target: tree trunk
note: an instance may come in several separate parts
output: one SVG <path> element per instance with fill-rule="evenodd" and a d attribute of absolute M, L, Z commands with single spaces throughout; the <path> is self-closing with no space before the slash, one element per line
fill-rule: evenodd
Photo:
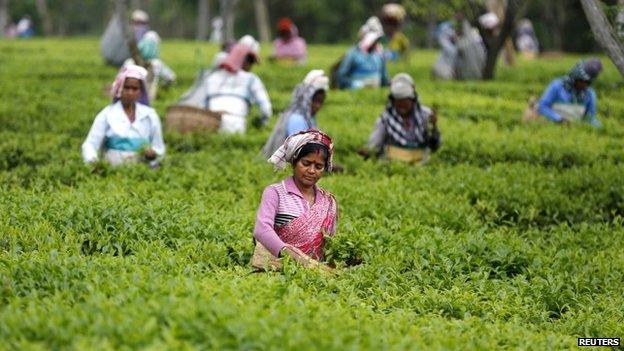
<path fill-rule="evenodd" d="M 260 42 L 270 42 L 271 39 L 270 28 L 267 5 L 266 0 L 254 0 L 254 3 L 256 19 Z"/>
<path fill-rule="evenodd" d="M 624 40 L 624 0 L 618 0 L 618 6 L 619 4 L 617 19 L 616 17 L 617 34 L 621 40 Z"/>
<path fill-rule="evenodd" d="M 131 57 L 137 65 L 145 66 L 145 62 L 140 54 L 138 49 L 137 44 L 134 33 L 129 24 L 127 10 L 127 0 L 115 0 L 115 14 L 120 20 L 122 24 L 124 36 L 126 40 L 130 53 Z"/>
<path fill-rule="evenodd" d="M 595 38 L 606 52 L 619 71 L 622 76 L 624 76 L 624 47 L 621 42 L 619 42 L 613 30 L 601 8 L 601 4 L 596 0 L 580 0 L 590 25 Z"/>
<path fill-rule="evenodd" d="M 430 49 L 434 48 L 436 41 L 437 14 L 435 12 L 431 12 L 429 16 L 428 15 L 427 26 L 427 31 L 426 46 L 429 50 Z"/>
<path fill-rule="evenodd" d="M 564 15 L 561 11 L 561 0 L 554 0 L 549 2 L 545 2 L 542 4 L 543 16 L 548 28 L 550 29 L 551 49 L 557 51 L 563 51 L 563 31 Z M 565 11 L 565 8 L 562 10 Z"/>
<path fill-rule="evenodd" d="M 224 26 L 224 41 L 226 42 L 235 40 L 234 28 L 235 16 L 235 8 L 239 0 L 220 0 L 220 6 L 221 16 L 223 20 Z"/>
<path fill-rule="evenodd" d="M 52 27 L 52 21 L 49 12 L 47 4 L 47 0 L 37 0 L 36 5 L 37 11 L 42 21 L 43 32 L 44 36 L 48 36 L 52 35 L 53 28 Z"/>
<path fill-rule="evenodd" d="M 198 7 L 197 26 L 196 39 L 202 41 L 208 39 L 208 32 L 210 21 L 210 0 L 198 0 Z"/>
<path fill-rule="evenodd" d="M 4 37 L 4 32 L 6 27 L 8 23 L 8 0 L 0 0 L 0 38 Z"/>
<path fill-rule="evenodd" d="M 486 61 L 483 71 L 483 80 L 489 80 L 493 79 L 499 54 L 505 42 L 511 34 L 514 24 L 519 16 L 523 16 L 526 11 L 529 0 L 509 0 L 505 10 L 504 20 L 498 36 L 492 43 L 488 50 Z"/>
<path fill-rule="evenodd" d="M 145 11 L 145 5 L 144 1 L 140 0 L 132 0 L 131 5 L 132 10 L 140 9 Z"/>

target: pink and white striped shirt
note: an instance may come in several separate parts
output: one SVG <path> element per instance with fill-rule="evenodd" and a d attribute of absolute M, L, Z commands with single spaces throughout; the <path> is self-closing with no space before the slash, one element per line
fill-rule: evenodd
<path fill-rule="evenodd" d="M 305 60 L 307 56 L 307 48 L 305 40 L 302 38 L 297 36 L 285 41 L 280 38 L 274 40 L 273 44 L 274 48 L 274 53 L 275 57 L 279 58 L 283 58 L 292 59 L 299 61 Z"/>
<path fill-rule="evenodd" d="M 311 205 L 303 196 L 301 192 L 297 187 L 292 176 L 280 182 L 267 186 L 264 190 L 259 208 L 257 214 L 254 232 L 254 237 L 276 257 L 278 257 L 280 251 L 289 244 L 284 243 L 276 232 L 275 228 L 280 228 L 309 210 Z M 319 188 L 315 186 L 316 195 L 316 199 L 320 198 L 321 194 Z M 331 228 L 330 234 L 335 233 L 335 228 Z"/>

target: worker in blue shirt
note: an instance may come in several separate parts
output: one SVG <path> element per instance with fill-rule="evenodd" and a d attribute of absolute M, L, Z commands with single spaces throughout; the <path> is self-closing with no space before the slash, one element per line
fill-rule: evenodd
<path fill-rule="evenodd" d="M 551 82 L 539 101 L 538 110 L 539 114 L 556 123 L 562 123 L 576 121 L 583 121 L 597 128 L 601 127 L 600 121 L 596 118 L 597 102 L 596 93 L 590 86 L 602 70 L 602 63 L 597 59 L 591 59 L 586 61 L 582 61 L 576 64 L 567 76 L 555 79 Z"/>

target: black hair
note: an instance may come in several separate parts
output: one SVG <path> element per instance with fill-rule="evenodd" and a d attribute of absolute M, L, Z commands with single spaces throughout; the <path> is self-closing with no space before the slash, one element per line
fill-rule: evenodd
<path fill-rule="evenodd" d="M 247 54 L 244 59 L 245 62 L 249 64 L 253 64 L 257 62 L 256 57 L 252 54 Z"/>
<path fill-rule="evenodd" d="M 323 89 L 319 89 L 315 91 L 312 96 L 312 99 L 318 95 L 322 94 L 326 96 L 327 96 L 327 94 L 325 90 Z"/>
<path fill-rule="evenodd" d="M 325 145 L 317 143 L 309 143 L 302 146 L 297 156 L 293 159 L 292 164 L 293 166 L 302 158 L 310 154 L 315 153 L 321 153 L 325 161 L 325 170 L 328 170 L 329 166 L 329 150 Z"/>

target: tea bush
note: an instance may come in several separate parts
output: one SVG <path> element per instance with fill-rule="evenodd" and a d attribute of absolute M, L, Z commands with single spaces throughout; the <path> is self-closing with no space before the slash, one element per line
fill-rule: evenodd
<path fill-rule="evenodd" d="M 80 146 L 97 112 L 109 102 L 104 92 L 116 69 L 102 65 L 95 38 L 63 40 L 0 41 L 0 319 L 0 349 L 306 349 L 535 349 L 576 349 L 576 337 L 624 337 L 624 181 L 623 174 L 624 96 L 621 77 L 605 58 L 605 71 L 596 82 L 603 131 L 583 126 L 562 127 L 543 122 L 523 126 L 519 120 L 528 98 L 539 95 L 552 78 L 564 74 L 580 57 L 572 56 L 519 63 L 515 68 L 500 67 L 493 82 L 439 82 L 428 77 L 436 52 L 414 51 L 411 61 L 390 65 L 391 73 L 406 71 L 414 76 L 422 104 L 438 108 L 444 145 L 425 168 L 359 158 L 354 152 L 364 144 L 387 98 L 387 89 L 329 93 L 318 122 L 336 140 L 336 160 L 345 166 L 345 173 L 325 177 L 321 182 L 340 202 L 339 234 L 328 240 L 327 259 L 338 267 L 336 276 L 304 269 L 287 260 L 281 273 L 252 274 L 249 265 L 255 214 L 263 188 L 289 174 L 274 171 L 257 154 L 271 131 L 251 128 L 246 136 L 165 134 L 168 152 L 161 169 L 154 171 L 144 167 L 106 168 L 96 174 L 81 163 Z M 264 61 L 255 69 L 267 86 L 277 113 L 287 106 L 292 89 L 312 67 L 328 68 L 347 48 L 340 46 L 312 46 L 307 66 L 284 69 Z M 200 64 L 206 64 L 218 48 L 201 43 L 168 40 L 162 54 L 179 75 L 179 84 L 161 92 L 155 107 L 161 116 L 191 84 Z"/>

